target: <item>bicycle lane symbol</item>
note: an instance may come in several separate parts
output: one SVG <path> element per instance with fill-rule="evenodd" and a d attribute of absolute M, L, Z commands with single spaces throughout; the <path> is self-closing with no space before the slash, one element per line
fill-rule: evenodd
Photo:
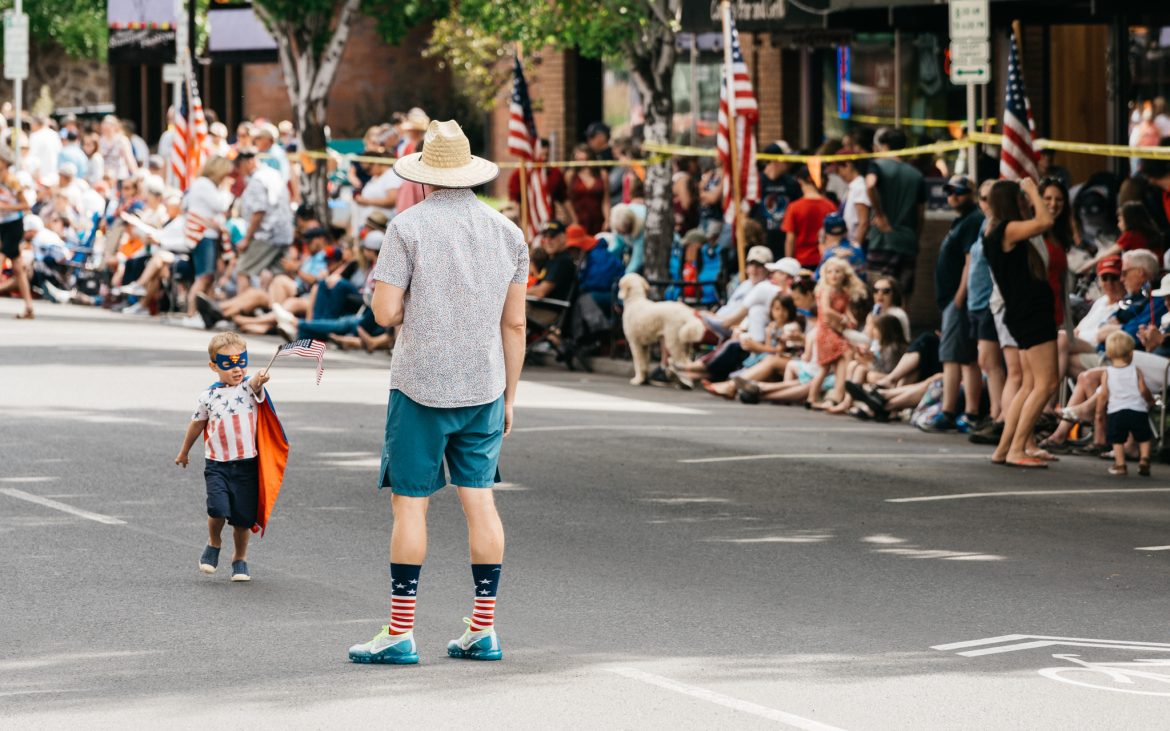
<path fill-rule="evenodd" d="M 1149 653 L 1170 653 L 1170 643 L 1133 642 L 1065 637 L 1026 635 L 1007 635 L 935 646 L 931 649 L 943 651 L 955 651 L 959 655 L 969 657 L 1030 650 L 1058 646 L 1099 648 L 1113 652 L 1133 653 L 1132 660 L 1118 661 L 1090 661 L 1075 653 L 1057 653 L 1050 656 L 1067 664 L 1039 669 L 1040 676 L 1056 681 L 1082 687 L 1138 695 L 1170 697 L 1170 656 L 1153 658 L 1140 656 Z"/>

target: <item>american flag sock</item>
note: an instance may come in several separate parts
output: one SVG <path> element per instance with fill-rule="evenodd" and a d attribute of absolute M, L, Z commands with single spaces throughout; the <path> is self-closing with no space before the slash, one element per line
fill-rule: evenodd
<path fill-rule="evenodd" d="M 471 564 L 472 572 L 475 585 L 474 594 L 474 603 L 470 626 L 470 631 L 476 632 L 492 628 L 494 624 L 494 615 L 498 586 L 501 570 L 501 564 Z"/>
<path fill-rule="evenodd" d="M 391 597 L 391 610 L 389 628 L 389 634 L 394 635 L 406 634 L 413 630 L 414 623 L 416 598 L 421 565 L 391 563 L 390 571 L 392 592 Z"/>

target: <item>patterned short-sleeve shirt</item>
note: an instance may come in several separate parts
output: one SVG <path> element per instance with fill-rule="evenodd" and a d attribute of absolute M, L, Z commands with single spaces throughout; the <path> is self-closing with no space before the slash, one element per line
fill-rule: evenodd
<path fill-rule="evenodd" d="M 403 323 L 396 339 L 391 367 L 390 386 L 422 405 L 439 408 L 456 408 L 491 403 L 505 391 L 506 379 L 500 322 L 509 285 L 526 283 L 528 274 L 528 250 L 520 229 L 501 214 L 479 201 L 469 189 L 440 189 L 394 218 L 388 227 L 372 278 L 406 290 Z"/>
<path fill-rule="evenodd" d="M 192 421 L 207 421 L 204 430 L 205 459 L 224 462 L 257 457 L 257 404 L 264 401 L 264 391 L 257 395 L 246 380 L 234 387 L 218 382 L 199 394 L 196 408 L 192 416 Z"/>

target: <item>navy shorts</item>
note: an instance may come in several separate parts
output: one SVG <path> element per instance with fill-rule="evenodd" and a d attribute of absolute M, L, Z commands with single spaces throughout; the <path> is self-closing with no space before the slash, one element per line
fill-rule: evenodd
<path fill-rule="evenodd" d="M 256 523 L 258 500 L 258 462 L 256 458 L 227 461 L 206 460 L 204 473 L 207 497 L 207 511 L 209 516 L 215 518 L 225 518 L 231 526 L 250 528 Z"/>
<path fill-rule="evenodd" d="M 414 497 L 427 497 L 448 484 L 444 460 L 453 484 L 460 487 L 487 488 L 500 481 L 498 462 L 503 440 L 505 413 L 503 396 L 487 404 L 453 408 L 436 408 L 419 404 L 395 388 L 390 396 L 381 466 L 379 487 L 391 487 L 393 493 Z"/>
<path fill-rule="evenodd" d="M 194 248 L 190 254 L 194 270 L 194 277 L 211 276 L 215 274 L 220 245 L 218 238 L 203 238 Z"/>
<path fill-rule="evenodd" d="M 1131 434 L 1138 444 L 1152 441 L 1153 433 L 1149 421 L 1148 413 L 1134 410 L 1125 409 L 1107 414 L 1107 439 L 1109 444 L 1124 444 Z"/>
<path fill-rule="evenodd" d="M 985 340 L 998 343 L 998 334 L 993 314 L 989 307 L 981 309 L 968 311 L 968 316 L 970 328 L 970 333 L 973 340 Z"/>

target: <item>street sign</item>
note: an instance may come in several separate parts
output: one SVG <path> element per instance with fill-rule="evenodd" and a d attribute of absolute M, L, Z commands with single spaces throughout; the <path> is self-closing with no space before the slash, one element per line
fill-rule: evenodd
<path fill-rule="evenodd" d="M 17 14 L 11 10 L 4 13 L 3 23 L 4 27 L 4 78 L 10 80 L 26 80 L 28 76 L 29 47 L 28 38 L 29 19 L 27 14 Z"/>
<path fill-rule="evenodd" d="M 950 0 L 949 9 L 951 45 L 950 50 L 951 59 L 950 78 L 955 85 L 971 85 L 988 83 L 990 76 L 990 51 L 989 36 L 990 22 L 988 6 L 988 0 Z"/>
<path fill-rule="evenodd" d="M 990 20 L 988 0 L 950 0 L 949 5 L 950 35 L 952 41 L 958 39 L 986 40 L 989 36 L 990 26 Z"/>
<path fill-rule="evenodd" d="M 175 63 L 164 64 L 162 71 L 162 78 L 164 83 L 169 84 L 178 84 L 184 81 L 183 67 Z"/>

